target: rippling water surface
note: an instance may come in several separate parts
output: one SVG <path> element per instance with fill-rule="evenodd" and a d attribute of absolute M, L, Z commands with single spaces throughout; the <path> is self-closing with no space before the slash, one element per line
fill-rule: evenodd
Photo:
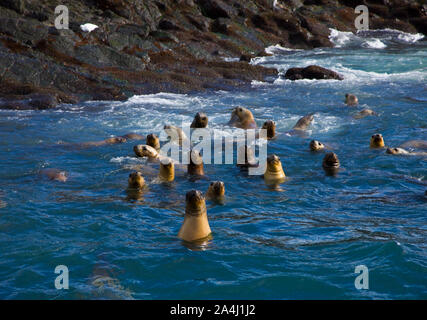
<path fill-rule="evenodd" d="M 401 299 L 427 298 L 426 227 L 427 158 L 389 156 L 382 150 L 370 150 L 368 141 L 373 133 L 382 133 L 387 146 L 397 146 L 406 140 L 427 140 L 427 42 L 390 33 L 359 37 L 334 32 L 335 48 L 300 51 L 275 47 L 267 48 L 274 56 L 255 59 L 252 63 L 275 67 L 284 73 L 289 67 L 316 64 L 333 69 L 344 75 L 345 81 L 289 81 L 279 78 L 270 83 L 253 82 L 251 90 L 184 95 L 167 93 L 134 97 L 125 102 L 91 102 L 44 111 L 0 111 L 0 297 L 8 299 L 29 298 L 56 299 L 102 298 L 171 299 L 312 299 L 347 299 L 370 298 Z M 175 183 L 155 184 L 155 168 L 144 173 L 150 187 L 138 201 L 128 201 L 126 191 L 129 168 L 144 162 L 133 157 L 132 147 L 136 142 L 84 149 L 70 148 L 63 144 L 98 140 L 135 131 L 140 134 L 159 133 L 164 124 L 189 124 L 197 111 L 207 112 L 211 129 L 223 129 L 229 118 L 230 108 L 236 104 L 251 108 L 259 126 L 267 119 L 275 119 L 280 137 L 268 143 L 268 152 L 280 155 L 288 180 L 277 190 L 268 189 L 260 177 L 245 175 L 233 165 L 205 165 L 207 180 L 190 181 L 183 171 L 177 170 Z M 186 191 L 193 189 L 205 191 L 212 180 L 223 180 L 226 185 L 226 202 L 222 205 L 207 203 L 213 239 L 203 250 L 190 250 L 175 237 L 183 220 Z M 324 155 L 308 152 L 308 143 L 312 138 L 330 145 L 339 156 L 343 169 L 336 177 L 326 177 L 320 164 Z M 315 119 L 306 137 L 284 135 L 300 117 L 313 112 Z M 60 168 L 71 175 L 66 183 L 48 181 L 37 174 L 42 168 Z M 67 265 L 70 271 L 70 290 L 55 290 L 56 265 Z M 369 290 L 355 290 L 355 266 L 364 264 L 369 268 Z M 356 108 L 345 107 L 342 99 L 347 91 L 359 96 L 360 106 Z M 357 120 L 352 115 L 364 108 L 371 108 L 379 115 Z"/>

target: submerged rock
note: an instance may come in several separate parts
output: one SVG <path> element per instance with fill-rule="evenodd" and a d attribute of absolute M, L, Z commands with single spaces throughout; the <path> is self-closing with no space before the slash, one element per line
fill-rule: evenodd
<path fill-rule="evenodd" d="M 324 80 L 328 79 L 341 80 L 345 79 L 339 74 L 334 71 L 315 65 L 313 65 L 303 68 L 292 68 L 288 69 L 285 75 L 285 78 L 290 80 L 313 79 Z"/>

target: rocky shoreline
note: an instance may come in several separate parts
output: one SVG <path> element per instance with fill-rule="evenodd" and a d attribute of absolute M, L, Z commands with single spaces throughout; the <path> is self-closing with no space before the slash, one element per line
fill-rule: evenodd
<path fill-rule="evenodd" d="M 238 87 L 248 86 L 252 80 L 263 81 L 277 76 L 277 70 L 249 64 L 251 57 L 265 55 L 264 48 L 276 44 L 290 48 L 310 49 L 316 47 L 331 47 L 329 28 L 345 31 L 354 31 L 355 7 L 361 3 L 369 7 L 371 29 L 391 28 L 411 33 L 427 33 L 427 6 L 420 1 L 396 0 L 294 0 L 287 1 L 259 0 L 85 0 L 78 1 L 66 0 L 59 3 L 68 6 L 70 19 L 69 30 L 57 30 L 54 26 L 56 1 L 2 0 L 0 4 L 0 109 L 40 109 L 53 108 L 59 103 L 75 103 L 86 100 L 124 100 L 133 95 L 163 92 L 185 93 L 207 90 L 227 90 Z M 91 23 L 100 27 L 91 32 L 85 32 L 79 27 L 86 23 Z M 296 68 L 292 76 L 298 79 L 305 73 Z"/>

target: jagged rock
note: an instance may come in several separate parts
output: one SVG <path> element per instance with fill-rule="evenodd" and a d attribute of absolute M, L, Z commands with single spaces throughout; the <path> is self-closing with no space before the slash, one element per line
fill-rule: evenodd
<path fill-rule="evenodd" d="M 231 18 L 231 17 L 236 15 L 236 10 L 225 2 L 220 0 L 197 0 L 197 2 L 201 9 L 203 15 L 213 19 L 222 18 Z"/>
<path fill-rule="evenodd" d="M 272 0 L 96 0 L 64 1 L 70 12 L 70 30 L 58 30 L 53 27 L 54 9 L 59 3 L 52 0 L 1 0 L 0 5 L 0 99 L 8 98 L 9 107 L 20 108 L 42 108 L 55 106 L 54 98 L 61 102 L 72 102 L 89 99 L 116 100 L 135 94 L 154 93 L 165 91 L 183 93 L 207 89 L 226 90 L 236 86 L 249 85 L 252 80 L 264 81 L 277 74 L 277 70 L 249 64 L 250 58 L 266 54 L 261 52 L 268 46 L 279 44 L 285 47 L 306 49 L 331 46 L 329 39 L 329 28 L 345 31 L 354 31 L 355 7 L 362 2 L 370 7 L 370 29 L 392 28 L 409 32 L 426 32 L 426 6 L 409 0 L 279 0 L 275 8 Z M 295 78 L 340 78 L 336 74 L 315 68 L 290 70 L 288 76 Z M 80 24 L 92 23 L 100 27 L 89 33 L 82 32 Z M 225 62 L 223 57 L 240 57 L 241 62 Z M 29 98 L 35 94 L 52 95 L 52 99 L 45 96 Z"/>
<path fill-rule="evenodd" d="M 304 68 L 292 68 L 288 69 L 285 75 L 285 78 L 290 80 L 313 79 L 324 80 L 328 79 L 343 80 L 343 77 L 337 73 L 333 71 L 319 66 L 312 65 Z"/>

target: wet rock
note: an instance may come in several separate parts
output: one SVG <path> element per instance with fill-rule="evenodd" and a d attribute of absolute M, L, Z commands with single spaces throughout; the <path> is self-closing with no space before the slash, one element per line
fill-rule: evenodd
<path fill-rule="evenodd" d="M 215 20 L 214 20 L 211 26 L 211 30 L 212 32 L 221 33 L 227 35 L 230 33 L 231 27 L 231 19 L 219 18 Z"/>
<path fill-rule="evenodd" d="M 305 0 L 279 1 L 275 8 L 271 0 L 146 0 L 142 1 L 126 0 L 94 0 L 66 1 L 70 14 L 70 30 L 58 30 L 53 27 L 53 11 L 57 3 L 53 1 L 3 0 L 0 4 L 0 95 L 3 107 L 16 108 L 50 108 L 61 102 L 71 103 L 86 99 L 121 100 L 132 95 L 163 92 L 185 93 L 209 89 L 226 90 L 241 86 L 249 86 L 252 80 L 267 81 L 277 76 L 277 70 L 247 63 L 255 56 L 265 55 L 264 48 L 278 44 L 285 47 L 306 49 L 331 46 L 329 39 L 329 28 L 345 31 L 354 31 L 355 6 L 362 3 L 358 0 Z M 371 8 L 370 29 L 392 28 L 408 32 L 426 32 L 426 8 L 410 0 L 362 0 Z M 313 67 L 288 71 L 288 76 L 293 79 L 306 78 L 320 79 L 339 78 L 337 74 Z M 80 24 L 92 23 L 100 27 L 89 33 L 82 32 Z M 223 57 L 240 57 L 241 62 L 226 62 Z"/>
<path fill-rule="evenodd" d="M 202 14 L 212 19 L 223 18 L 231 18 L 231 17 L 236 15 L 236 10 L 230 6 L 224 1 L 218 0 L 197 0 L 197 2 L 201 9 Z"/>
<path fill-rule="evenodd" d="M 291 80 L 312 79 L 323 80 L 330 79 L 339 80 L 343 80 L 343 77 L 337 73 L 331 70 L 318 66 L 313 65 L 303 68 L 292 68 L 288 69 L 285 75 L 285 78 Z"/>

